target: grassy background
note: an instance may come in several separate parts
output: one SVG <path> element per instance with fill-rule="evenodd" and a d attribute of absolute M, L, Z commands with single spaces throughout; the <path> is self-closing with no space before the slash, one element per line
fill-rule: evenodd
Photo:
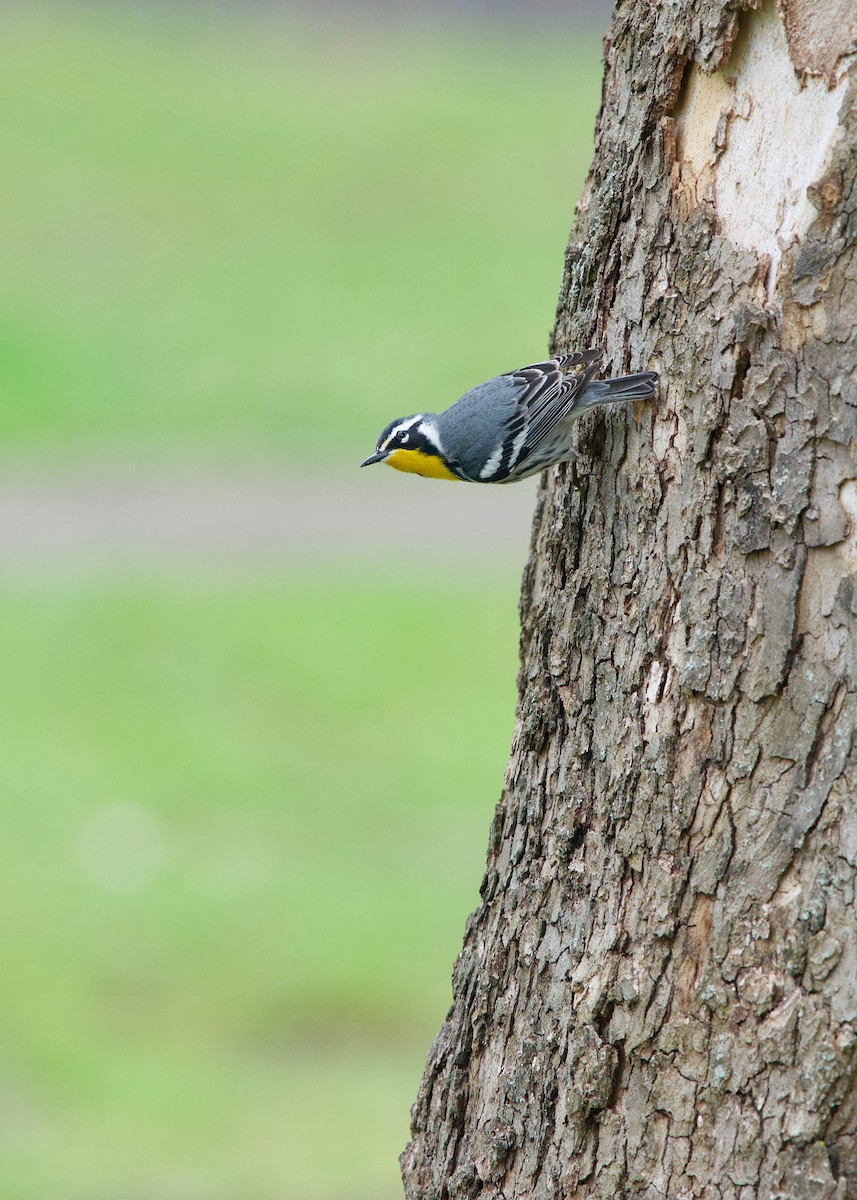
<path fill-rule="evenodd" d="M 516 598 L 508 580 L 497 579 L 490 606 L 482 587 L 411 583 L 393 588 L 382 605 L 373 579 L 312 576 L 69 583 L 38 592 L 26 585 L 0 593 L 0 757 L 4 773 L 0 892 L 4 920 L 3 1057 L 5 1091 L 0 1192 L 3 1196 L 197 1196 L 376 1196 L 395 1193 L 395 1155 L 407 1136 L 407 1116 L 428 1042 L 448 1003 L 448 977 L 465 915 L 475 902 L 483 842 L 512 730 Z M 389 641 L 406 649 L 406 667 L 382 651 Z M 457 664 L 451 688 L 447 658 Z"/>
<path fill-rule="evenodd" d="M 397 1163 L 426 1051 L 449 1001 L 449 975 L 468 911 L 475 906 L 487 832 L 513 728 L 518 563 L 481 575 L 398 572 L 394 553 L 387 577 L 331 564 L 298 572 L 52 573 L 0 583 L 0 901 L 4 915 L 4 968 L 0 1004 L 0 1198 L 27 1200 L 379 1200 L 399 1194 Z M 252 463 L 258 453 L 320 473 L 365 454 L 391 416 L 447 403 L 475 381 L 543 353 L 571 214 L 588 161 L 599 79 L 597 38 L 468 26 L 313 27 L 265 10 L 28 4 L 1 8 L 0 443 L 3 458 L 43 462 L 93 453 Z"/>
<path fill-rule="evenodd" d="M 592 37 L 566 44 L 537 33 L 419 28 L 386 33 L 379 27 L 339 30 L 298 26 L 263 11 L 208 13 L 183 9 L 41 7 L 0 9 L 5 59 L 0 85 L 3 222 L 0 227 L 0 366 L 4 382 L 0 429 L 2 445 L 115 445 L 174 453 L 271 450 L 326 460 L 344 447 L 362 449 L 394 415 L 444 406 L 475 382 L 543 355 L 574 205 L 588 163 L 600 72 L 598 48 Z"/>

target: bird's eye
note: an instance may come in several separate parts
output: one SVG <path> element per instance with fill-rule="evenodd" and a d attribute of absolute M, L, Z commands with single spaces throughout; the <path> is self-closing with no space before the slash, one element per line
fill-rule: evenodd
<path fill-rule="evenodd" d="M 402 445 L 406 445 L 409 440 L 409 432 L 402 432 L 400 435 L 400 441 Z"/>

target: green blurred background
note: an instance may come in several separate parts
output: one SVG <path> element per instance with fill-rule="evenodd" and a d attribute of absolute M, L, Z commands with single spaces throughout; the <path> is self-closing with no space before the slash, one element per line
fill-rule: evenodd
<path fill-rule="evenodd" d="M 499 532 L 491 556 L 444 553 L 461 531 L 435 512 L 436 543 L 424 555 L 388 542 L 374 556 L 344 555 L 333 541 L 293 555 L 286 538 L 260 559 L 217 550 L 135 560 L 133 540 L 99 556 L 4 553 L 37 530 L 42 485 L 73 520 L 83 480 L 108 509 L 147 474 L 253 481 L 260 463 L 329 508 L 358 504 L 363 486 L 385 504 L 430 510 L 439 484 L 355 467 L 393 416 L 444 406 L 477 381 L 544 354 L 572 212 L 588 163 L 600 84 L 600 28 L 584 14 L 394 9 L 299 14 L 268 6 L 29 3 L 0 7 L 0 448 L 7 515 L 0 547 L 0 878 L 4 947 L 0 1006 L 0 1198 L 34 1200 L 386 1200 L 400 1194 L 397 1164 L 426 1053 L 448 1006 L 450 971 L 477 888 L 513 726 L 517 588 L 526 545 Z"/>

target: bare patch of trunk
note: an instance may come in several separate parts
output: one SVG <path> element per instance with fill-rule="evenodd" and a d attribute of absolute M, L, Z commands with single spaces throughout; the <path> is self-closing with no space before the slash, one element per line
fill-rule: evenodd
<path fill-rule="evenodd" d="M 559 350 L 603 343 L 613 372 L 655 367 L 663 376 L 660 405 L 591 416 L 581 423 L 580 486 L 560 467 L 542 485 L 523 593 L 519 719 L 505 790 L 494 821 L 480 909 L 472 916 L 455 970 L 453 1006 L 432 1050 L 413 1116 L 413 1138 L 401 1161 L 409 1198 L 661 1197 L 714 1200 L 857 1197 L 857 924 L 857 250 L 857 9 L 792 0 L 752 11 L 713 0 L 645 4 L 621 2 L 606 44 L 606 75 L 594 162 L 569 245 L 555 335 Z"/>

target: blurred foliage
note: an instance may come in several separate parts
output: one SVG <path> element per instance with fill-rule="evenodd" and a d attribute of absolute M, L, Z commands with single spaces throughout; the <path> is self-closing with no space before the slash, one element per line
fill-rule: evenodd
<path fill-rule="evenodd" d="M 321 462 L 340 449 L 351 456 L 399 412 L 443 407 L 476 381 L 544 354 L 572 212 L 588 164 L 600 76 L 600 53 L 592 35 L 568 43 L 533 32 L 419 26 L 413 30 L 296 25 L 268 10 L 210 11 L 208 21 L 186 7 L 44 6 L 0 8 L 4 69 L 0 76 L 2 195 L 0 298 L 0 445 L 109 445 L 173 452 L 280 450 Z"/>
<path fill-rule="evenodd" d="M 47 578 L 0 587 L 0 900 L 4 913 L 4 986 L 0 991 L 0 1198 L 8 1200 L 379 1200 L 399 1194 L 397 1163 L 425 1054 L 449 1001 L 449 974 L 475 890 L 513 723 L 517 574 L 443 582 L 429 575 L 395 578 L 345 569 L 296 576 Z M 396 29 L 297 23 L 269 6 L 24 4 L 0 6 L 5 69 L 0 74 L 0 445 L 3 457 L 119 451 L 170 457 L 276 455 L 317 468 L 361 457 L 391 416 L 443 405 L 476 381 L 544 352 L 574 203 L 588 163 L 600 78 L 598 38 L 425 21 Z"/>

